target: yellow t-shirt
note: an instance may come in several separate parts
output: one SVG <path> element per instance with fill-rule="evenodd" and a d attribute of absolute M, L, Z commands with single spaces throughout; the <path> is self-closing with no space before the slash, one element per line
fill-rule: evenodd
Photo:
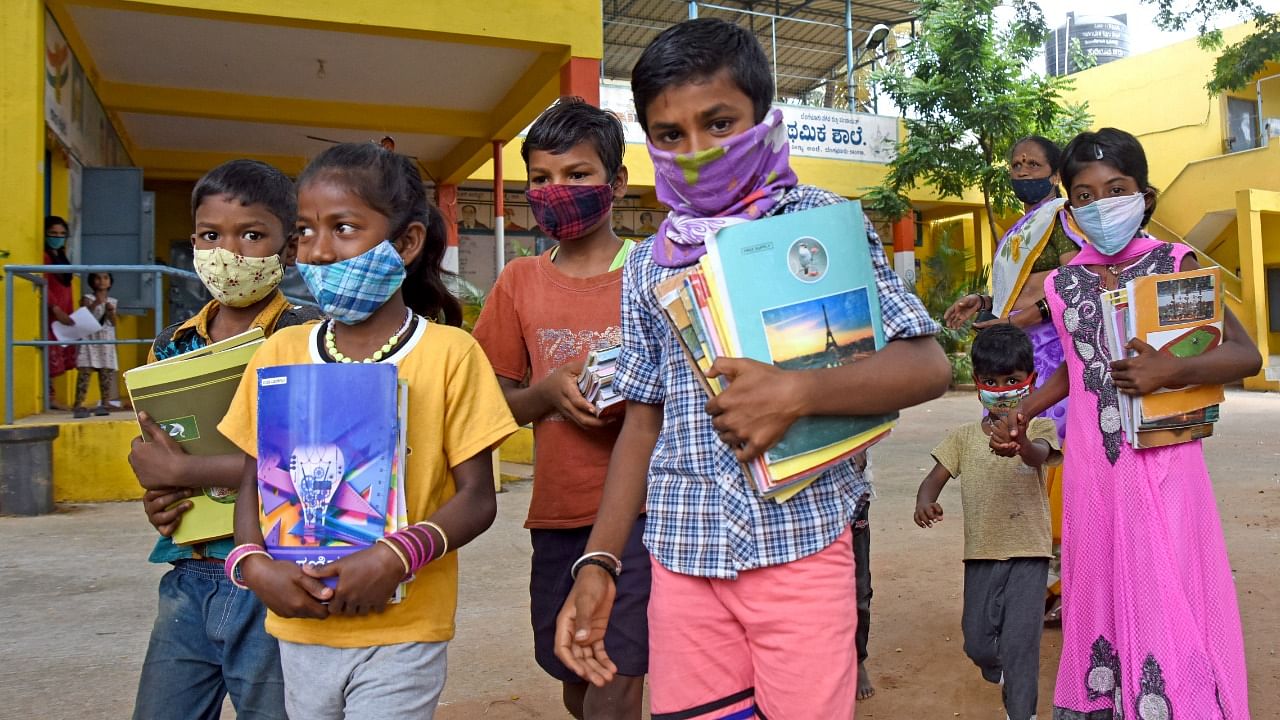
<path fill-rule="evenodd" d="M 987 435 L 983 431 L 980 422 L 972 422 L 954 429 L 934 450 L 933 456 L 951 475 L 960 480 L 965 543 L 964 560 L 1003 560 L 1022 557 L 1052 557 L 1052 540 L 1049 509 L 1043 469 L 1030 468 L 1018 457 L 1002 457 L 991 452 Z M 1045 440 L 1053 450 L 1045 465 L 1061 463 L 1056 425 L 1047 418 L 1032 418 L 1026 434 L 1032 440 Z"/>
<path fill-rule="evenodd" d="M 449 468 L 496 446 L 517 429 L 487 358 L 470 335 L 459 329 L 418 320 L 418 327 L 405 346 L 383 361 L 397 364 L 399 378 L 408 382 L 408 461 L 405 487 L 409 522 L 426 520 L 457 491 Z M 269 611 L 265 627 L 272 636 L 291 642 L 339 647 L 364 647 L 411 642 L 437 642 L 452 639 L 457 598 L 457 556 L 451 553 L 425 566 L 407 587 L 403 601 L 380 613 L 366 616 L 334 616 L 322 620 L 279 617 Z M 321 323 L 283 329 L 272 335 L 254 355 L 229 409 L 217 429 L 249 455 L 257 457 L 257 368 L 323 362 L 319 349 Z"/>

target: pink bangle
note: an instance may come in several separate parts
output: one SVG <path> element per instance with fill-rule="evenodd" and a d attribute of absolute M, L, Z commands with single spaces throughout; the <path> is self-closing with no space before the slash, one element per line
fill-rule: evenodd
<path fill-rule="evenodd" d="M 250 555 L 262 555 L 272 557 L 261 544 L 253 543 L 246 543 L 236 547 L 229 553 L 224 563 L 224 570 L 229 580 L 238 588 L 248 590 L 249 588 L 243 581 L 238 569 L 241 562 Z"/>

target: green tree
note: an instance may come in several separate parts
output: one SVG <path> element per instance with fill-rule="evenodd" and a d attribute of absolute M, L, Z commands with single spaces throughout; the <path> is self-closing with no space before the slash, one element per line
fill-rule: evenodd
<path fill-rule="evenodd" d="M 870 190 L 866 199 L 867 206 L 896 220 L 911 210 L 906 191 L 923 184 L 935 188 L 942 197 L 958 197 L 974 186 L 981 191 L 992 236 L 996 238 L 995 216 L 1020 208 L 1009 182 L 1004 160 L 1013 142 L 1027 134 L 1040 134 L 1063 141 L 1089 126 L 1091 118 L 1085 105 L 1064 104 L 1061 93 L 1072 85 L 1070 79 L 1041 76 L 1029 70 L 1029 61 L 1041 50 L 1048 32 L 1039 6 L 1030 0 L 1013 0 L 1013 21 L 1003 25 L 995 16 L 996 0 L 924 0 L 919 9 L 919 37 L 899 51 L 899 61 L 874 75 L 883 94 L 891 98 L 903 114 L 907 134 L 881 185 Z"/>
<path fill-rule="evenodd" d="M 1200 34 L 1200 47 L 1222 51 L 1215 62 L 1214 73 L 1205 87 L 1212 95 L 1247 86 L 1268 62 L 1280 60 L 1280 15 L 1267 12 L 1256 0 L 1197 0 L 1184 8 L 1185 3 L 1172 0 L 1141 0 L 1157 8 L 1156 24 L 1164 30 L 1181 30 L 1193 25 Z M 1226 47 L 1220 31 L 1213 28 L 1214 22 L 1223 15 L 1231 15 L 1252 20 L 1255 24 L 1254 32 L 1235 44 Z"/>

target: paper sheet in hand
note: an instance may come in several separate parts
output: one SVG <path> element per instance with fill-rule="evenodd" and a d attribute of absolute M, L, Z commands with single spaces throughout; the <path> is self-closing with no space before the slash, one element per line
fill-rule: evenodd
<path fill-rule="evenodd" d="M 86 307 L 81 307 L 69 315 L 75 324 L 67 325 L 56 321 L 52 322 L 53 334 L 58 341 L 72 341 L 85 339 L 102 328 L 101 324 L 95 319 L 91 311 Z"/>

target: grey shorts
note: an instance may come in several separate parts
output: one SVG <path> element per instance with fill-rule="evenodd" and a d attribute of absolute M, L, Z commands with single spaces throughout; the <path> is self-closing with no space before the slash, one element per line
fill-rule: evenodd
<path fill-rule="evenodd" d="M 378 720 L 398 718 L 432 718 L 444 686 L 447 672 L 447 642 L 431 643 L 408 643 L 360 648 L 337 648 L 280 641 L 280 655 L 284 678 L 285 704 L 289 717 L 311 720 Z"/>

